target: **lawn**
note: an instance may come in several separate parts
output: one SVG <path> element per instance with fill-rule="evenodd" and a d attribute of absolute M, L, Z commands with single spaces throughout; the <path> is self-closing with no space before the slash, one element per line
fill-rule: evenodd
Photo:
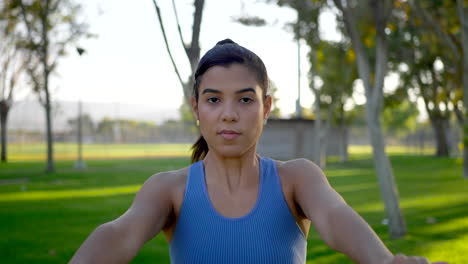
<path fill-rule="evenodd" d="M 189 155 L 189 152 L 191 144 L 145 144 L 83 144 L 83 155 L 85 159 L 101 159 L 124 158 L 144 158 L 167 157 L 181 157 Z M 9 160 L 13 161 L 36 160 L 38 161 L 46 159 L 46 147 L 45 143 L 29 143 L 27 144 L 9 144 L 8 146 Z M 54 155 L 57 160 L 76 160 L 78 149 L 77 144 L 73 143 L 56 143 L 54 146 Z"/>
<path fill-rule="evenodd" d="M 65 263 L 95 227 L 122 214 L 131 203 L 136 192 L 144 181 L 153 173 L 179 168 L 190 164 L 186 155 L 189 145 L 152 145 L 146 154 L 141 154 L 141 145 L 118 145 L 114 151 L 110 145 L 98 147 L 90 145 L 87 150 L 108 148 L 107 153 L 113 153 L 110 159 L 92 153 L 85 156 L 88 169 L 84 171 L 73 170 L 73 156 L 58 154 L 57 171 L 52 174 L 44 174 L 44 162 L 38 158 L 40 147 L 36 147 L 37 155 L 30 151 L 29 162 L 12 154 L 10 163 L 0 165 L 0 242 L 1 263 Z M 325 171 L 332 185 L 370 224 L 393 252 L 401 252 L 428 256 L 432 261 L 443 260 L 453 263 L 468 263 L 468 181 L 461 178 L 462 163 L 460 159 L 448 158 L 434 158 L 430 156 L 405 155 L 398 151 L 391 151 L 391 158 L 399 190 L 401 204 L 408 228 L 408 235 L 403 239 L 392 240 L 387 237 L 387 226 L 381 222 L 385 217 L 370 153 L 360 148 L 352 153 L 350 161 L 341 164 L 332 158 Z M 308 263 L 351 263 L 346 257 L 329 249 L 319 238 L 315 231 L 310 231 L 308 247 Z M 143 247 L 132 263 L 169 263 L 168 245 L 160 234 Z M 169 153 L 170 158 L 163 158 L 163 153 Z"/>

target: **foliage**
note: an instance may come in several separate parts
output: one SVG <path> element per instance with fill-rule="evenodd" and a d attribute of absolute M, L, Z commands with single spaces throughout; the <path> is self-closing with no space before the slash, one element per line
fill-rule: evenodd
<path fill-rule="evenodd" d="M 342 122 L 349 123 L 351 117 L 345 114 L 344 105 L 352 97 L 353 89 L 353 85 L 358 76 L 354 53 L 348 42 L 332 42 L 322 40 L 317 47 L 315 72 L 322 82 L 319 92 L 320 107 L 325 110 L 326 109 L 331 108 L 335 109 L 333 116 L 334 123 L 338 123 Z"/>
<path fill-rule="evenodd" d="M 458 59 L 453 57 L 453 52 L 445 46 L 443 41 L 429 24 L 425 24 L 421 16 L 417 16 L 416 8 L 412 7 L 407 3 L 401 3 L 400 9 L 396 10 L 394 18 L 395 28 L 390 35 L 391 42 L 390 46 L 392 50 L 399 51 L 391 53 L 392 63 L 392 68 L 399 73 L 401 81 L 400 88 L 406 88 L 422 98 L 426 105 L 426 109 L 429 115 L 434 115 L 439 116 L 445 119 L 449 119 L 452 112 L 450 109 L 459 104 L 462 99 L 460 95 L 461 88 L 460 81 L 461 83 Z M 440 1 L 422 1 L 424 10 L 429 16 L 429 12 L 434 13 L 433 19 L 441 19 L 439 22 L 433 21 L 435 23 L 445 24 L 447 32 L 459 32 L 459 21 L 453 19 L 454 15 L 456 18 L 454 2 L 448 9 L 448 2 Z M 441 16 L 445 17 L 442 21 Z M 415 12 L 416 15 L 410 15 Z M 438 6 L 434 6 L 438 2 Z"/>
<path fill-rule="evenodd" d="M 269 93 L 272 98 L 272 108 L 269 117 L 279 118 L 281 115 L 281 110 L 278 106 L 278 103 L 279 99 L 277 96 L 278 87 L 277 86 L 275 82 L 273 82 L 270 78 L 269 82 L 269 86 L 270 90 Z"/>
<path fill-rule="evenodd" d="M 384 131 L 395 135 L 398 137 L 402 137 L 408 134 L 408 132 L 414 132 L 416 128 L 417 117 L 419 114 L 416 104 L 407 100 L 396 101 L 393 96 L 389 96 L 391 97 L 386 98 L 386 102 L 392 100 L 391 104 L 394 104 L 390 107 L 388 102 L 384 109 L 382 118 Z"/>

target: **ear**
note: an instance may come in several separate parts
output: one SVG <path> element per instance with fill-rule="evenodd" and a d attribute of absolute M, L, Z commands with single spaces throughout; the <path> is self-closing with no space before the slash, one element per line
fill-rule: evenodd
<path fill-rule="evenodd" d="M 264 100 L 264 119 L 267 119 L 270 113 L 272 105 L 272 97 L 269 95 L 267 95 Z"/>
<path fill-rule="evenodd" d="M 195 98 L 195 96 L 192 96 L 190 101 L 193 114 L 196 120 L 200 119 L 199 118 L 198 111 L 198 104 Z"/>

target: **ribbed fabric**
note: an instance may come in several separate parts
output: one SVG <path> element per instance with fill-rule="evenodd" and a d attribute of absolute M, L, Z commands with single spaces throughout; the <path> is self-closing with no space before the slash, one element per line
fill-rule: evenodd
<path fill-rule="evenodd" d="M 282 192 L 281 185 L 274 161 L 268 158 L 260 157 L 260 183 L 257 201 L 253 209 L 247 215 L 237 218 L 231 218 L 225 217 L 218 213 L 210 201 L 206 186 L 203 165 L 202 161 L 192 164 L 189 171 L 184 198 L 173 236 L 170 243 L 170 258 L 172 264 L 189 263 L 286 263 L 304 264 L 306 259 L 306 251 L 307 241 L 289 209 Z"/>

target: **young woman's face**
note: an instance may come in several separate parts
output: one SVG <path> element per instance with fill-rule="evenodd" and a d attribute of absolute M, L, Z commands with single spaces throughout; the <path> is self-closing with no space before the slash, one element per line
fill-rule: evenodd
<path fill-rule="evenodd" d="M 192 107 L 194 112 L 200 123 L 200 130 L 202 135 L 208 143 L 210 151 L 215 151 L 219 154 L 226 157 L 238 157 L 255 147 L 263 128 L 263 123 L 269 113 L 271 105 L 271 97 L 263 98 L 263 92 L 256 79 L 255 74 L 246 67 L 240 64 L 233 64 L 228 67 L 216 66 L 212 67 L 203 74 L 200 85 L 198 90 L 199 98 L 197 103 L 192 97 Z"/>

